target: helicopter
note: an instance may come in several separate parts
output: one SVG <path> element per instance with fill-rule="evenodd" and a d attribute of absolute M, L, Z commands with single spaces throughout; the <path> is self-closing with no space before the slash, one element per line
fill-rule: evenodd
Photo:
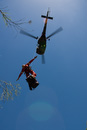
<path fill-rule="evenodd" d="M 51 39 L 49 39 L 49 38 L 57 33 L 58 33 L 64 29 L 61 27 L 60 27 L 55 31 L 48 36 L 46 38 L 46 31 L 48 19 L 53 20 L 53 17 L 49 17 L 49 12 L 50 12 L 48 9 L 46 17 L 45 15 L 41 15 L 42 18 L 45 18 L 45 21 L 42 33 L 40 37 L 41 38 L 36 37 L 31 34 L 28 33 L 23 30 L 20 30 L 20 34 L 21 33 L 28 36 L 33 38 L 37 40 L 38 38 L 38 42 L 36 43 L 38 43 L 36 49 L 36 53 L 40 55 L 42 55 L 42 63 L 45 63 L 44 55 L 46 48 L 46 41 Z"/>

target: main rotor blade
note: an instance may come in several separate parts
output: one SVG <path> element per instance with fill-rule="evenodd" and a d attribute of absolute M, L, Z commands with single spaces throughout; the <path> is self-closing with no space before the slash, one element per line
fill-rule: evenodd
<path fill-rule="evenodd" d="M 58 33 L 64 29 L 61 27 L 59 28 L 51 34 L 45 39 L 47 39 L 56 34 L 57 33 Z"/>
<path fill-rule="evenodd" d="M 42 64 L 45 64 L 45 58 L 43 53 L 42 58 Z"/>
<path fill-rule="evenodd" d="M 23 30 L 20 30 L 20 33 L 26 35 L 35 39 L 38 39 L 38 37 L 36 37 L 28 33 Z"/>

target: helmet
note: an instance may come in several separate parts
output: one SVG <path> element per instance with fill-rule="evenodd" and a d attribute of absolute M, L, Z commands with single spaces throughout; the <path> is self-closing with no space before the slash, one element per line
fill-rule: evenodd
<path fill-rule="evenodd" d="M 23 64 L 22 67 L 23 69 L 25 66 L 25 64 Z"/>

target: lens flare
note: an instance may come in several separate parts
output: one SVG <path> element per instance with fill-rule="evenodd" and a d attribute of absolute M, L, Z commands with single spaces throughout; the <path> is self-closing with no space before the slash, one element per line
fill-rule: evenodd
<path fill-rule="evenodd" d="M 37 121 L 46 121 L 50 119 L 51 117 L 52 119 L 52 115 L 53 116 L 55 111 L 53 106 L 52 106 L 49 104 L 45 102 L 35 102 L 37 103 L 33 103 L 29 108 L 29 114 L 32 118 L 33 119 Z"/>

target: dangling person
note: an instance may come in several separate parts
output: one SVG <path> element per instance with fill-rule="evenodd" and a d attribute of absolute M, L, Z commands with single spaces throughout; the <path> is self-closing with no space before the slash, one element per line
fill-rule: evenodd
<path fill-rule="evenodd" d="M 36 73 L 33 71 L 29 65 L 38 57 L 36 55 L 34 58 L 30 60 L 27 64 L 23 64 L 22 67 L 22 69 L 16 81 L 19 80 L 19 79 L 24 72 L 26 75 L 26 81 L 28 82 L 30 90 L 32 90 L 32 88 L 36 88 L 39 84 L 35 77 L 36 77 Z M 30 74 L 31 72 L 31 76 Z"/>

